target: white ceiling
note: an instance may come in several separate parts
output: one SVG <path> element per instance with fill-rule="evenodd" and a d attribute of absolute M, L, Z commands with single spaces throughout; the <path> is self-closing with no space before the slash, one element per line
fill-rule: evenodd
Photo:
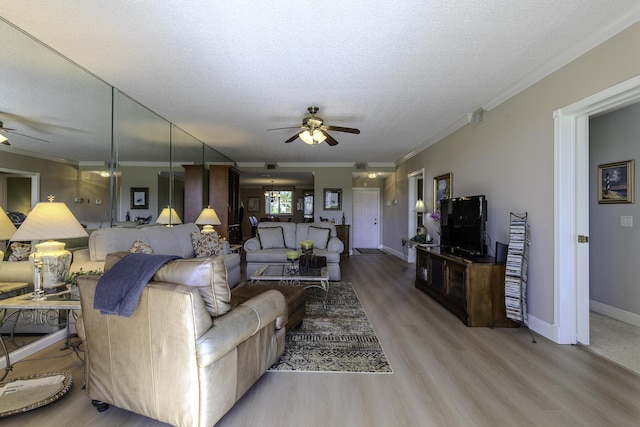
<path fill-rule="evenodd" d="M 243 1 L 122 1 L 72 0 L 57 2 L 0 0 L 0 16 L 65 56 L 236 162 L 395 162 L 432 143 L 464 122 L 468 114 L 479 108 L 491 108 L 632 23 L 640 19 L 640 3 L 636 0 L 540 0 L 534 1 L 492 0 L 389 0 L 382 2 L 363 0 L 304 2 L 287 0 Z M 340 145 L 308 146 L 299 141 L 283 144 L 296 130 L 266 131 L 270 128 L 300 125 L 309 105 L 317 105 L 326 123 L 361 129 L 361 135 L 333 132 Z M 0 119 L 9 127 L 13 116 L 29 120 L 36 108 L 0 98 Z M 58 117 L 58 126 L 47 129 L 50 140 L 72 127 L 77 142 L 76 155 L 80 156 L 83 136 L 91 132 L 86 123 L 73 126 Z M 0 61 L 12 61 L 5 53 Z"/>

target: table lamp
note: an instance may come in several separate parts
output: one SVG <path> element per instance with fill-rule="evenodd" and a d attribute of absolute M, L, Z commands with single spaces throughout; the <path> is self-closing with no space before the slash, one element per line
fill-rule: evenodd
<path fill-rule="evenodd" d="M 182 224 L 182 221 L 177 213 L 174 208 L 167 207 L 162 210 L 156 222 L 160 224 L 164 224 L 170 227 L 176 224 Z"/>
<path fill-rule="evenodd" d="M 49 202 L 37 203 L 33 210 L 28 214 L 25 220 L 12 237 L 10 241 L 20 241 L 47 240 L 36 245 L 36 251 L 30 255 L 29 260 L 33 263 L 34 273 L 34 300 L 43 299 L 46 292 L 52 292 L 65 285 L 65 280 L 68 274 L 72 257 L 71 253 L 65 249 L 65 243 L 55 241 L 52 239 L 66 239 L 84 237 L 89 236 L 85 230 L 65 204 L 60 202 L 53 202 L 54 196 L 48 196 Z"/>
<path fill-rule="evenodd" d="M 7 215 L 4 210 L 0 208 L 0 241 L 8 241 L 13 235 L 16 232 L 16 228 Z M 0 246 L 0 265 L 1 267 L 4 257 L 4 250 L 6 250 L 6 246 Z"/>
<path fill-rule="evenodd" d="M 204 233 L 211 233 L 215 232 L 213 225 L 220 225 L 221 223 L 219 218 L 214 209 L 209 206 L 206 207 L 208 208 L 204 208 L 194 223 L 198 225 L 203 225 L 201 232 Z"/>

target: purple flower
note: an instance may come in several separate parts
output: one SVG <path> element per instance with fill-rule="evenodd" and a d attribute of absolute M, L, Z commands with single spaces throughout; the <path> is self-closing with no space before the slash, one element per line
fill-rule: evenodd
<path fill-rule="evenodd" d="M 431 213 L 430 214 L 430 218 L 435 221 L 437 222 L 439 221 L 441 216 L 440 212 L 436 211 L 435 211 Z"/>

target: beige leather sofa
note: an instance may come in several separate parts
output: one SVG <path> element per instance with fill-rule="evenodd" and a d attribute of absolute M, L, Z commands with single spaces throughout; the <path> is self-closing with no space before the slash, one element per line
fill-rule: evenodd
<path fill-rule="evenodd" d="M 337 281 L 341 280 L 340 255 L 344 250 L 344 243 L 337 237 L 335 225 L 327 222 L 307 223 L 272 222 L 260 222 L 256 230 L 256 236 L 247 240 L 244 244 L 244 248 L 246 260 L 246 274 L 247 278 L 263 264 L 273 264 L 288 265 L 287 252 L 293 250 L 301 251 L 300 240 L 314 240 L 313 254 L 321 256 L 325 256 L 327 261 L 327 269 L 330 281 Z"/>
<path fill-rule="evenodd" d="M 104 315 L 93 308 L 98 276 L 82 276 L 77 280 L 81 298 L 82 314 L 78 321 L 78 333 L 85 343 L 87 393 L 100 412 L 110 404 L 176 426 L 213 426 L 283 353 L 287 312 L 283 295 L 277 291 L 265 292 L 232 309 L 226 303 L 230 298 L 230 290 L 219 281 L 225 272 L 221 262 L 216 266 L 217 256 L 210 259 L 176 260 L 162 267 L 144 289 L 138 307 L 131 317 Z M 202 292 L 208 281 L 213 288 L 217 318 L 212 317 L 212 300 L 206 302 Z M 174 280 L 195 286 L 155 280 Z"/>
<path fill-rule="evenodd" d="M 194 258 L 195 254 L 191 240 L 191 233 L 199 231 L 198 226 L 192 223 L 187 223 L 168 227 L 160 225 L 155 225 L 137 228 L 119 228 L 121 227 L 98 229 L 91 233 L 88 240 L 88 248 L 73 252 L 73 259 L 70 270 L 72 272 L 82 271 L 103 270 L 107 254 L 123 251 L 128 251 L 137 239 L 151 247 L 156 254 L 177 255 L 186 258 Z M 240 254 L 231 253 L 228 242 L 224 241 L 224 258 L 228 273 L 228 281 L 231 288 L 235 287 L 241 280 L 240 261 Z"/>

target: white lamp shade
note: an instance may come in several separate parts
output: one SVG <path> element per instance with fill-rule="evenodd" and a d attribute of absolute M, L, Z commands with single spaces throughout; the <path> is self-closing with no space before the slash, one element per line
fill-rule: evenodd
<path fill-rule="evenodd" d="M 196 220 L 195 223 L 199 225 L 220 225 L 221 222 L 217 214 L 214 209 L 209 206 L 206 208 L 204 208 Z"/>
<path fill-rule="evenodd" d="M 10 239 L 12 241 L 21 241 L 63 239 L 75 238 L 88 236 L 86 231 L 68 208 L 65 203 L 59 202 L 42 202 L 37 204 Z"/>
<path fill-rule="evenodd" d="M 416 202 L 415 208 L 415 212 L 425 212 L 425 205 L 423 200 L 419 199 Z"/>
<path fill-rule="evenodd" d="M 5 209 L 0 209 L 0 240 L 9 240 L 13 236 L 16 231 L 16 228 L 7 215 L 4 210 Z"/>
<path fill-rule="evenodd" d="M 170 225 L 178 224 L 182 224 L 182 221 L 177 213 L 174 208 L 165 207 L 161 212 L 156 222 L 156 223 Z"/>

